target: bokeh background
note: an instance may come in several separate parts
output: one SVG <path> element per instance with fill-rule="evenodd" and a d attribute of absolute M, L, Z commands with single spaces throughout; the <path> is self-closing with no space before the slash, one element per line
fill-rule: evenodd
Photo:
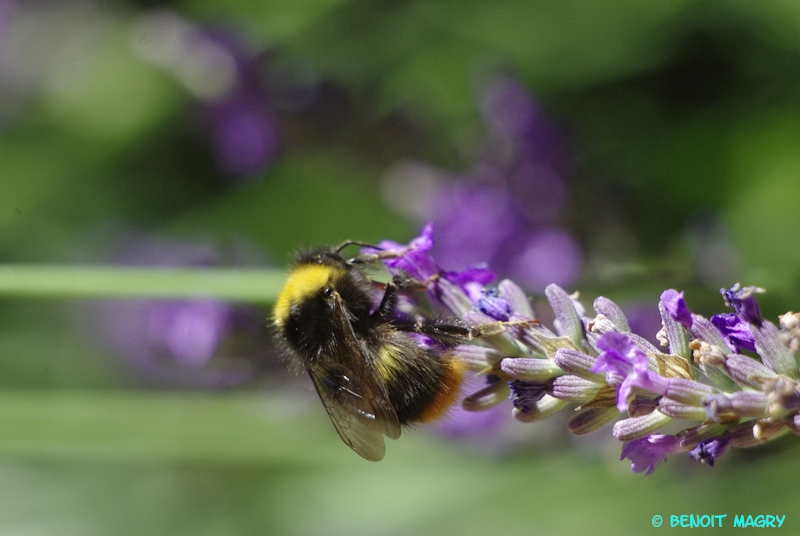
<path fill-rule="evenodd" d="M 426 220 L 436 223 L 437 255 L 446 269 L 483 261 L 526 286 L 537 302 L 547 282 L 580 291 L 587 303 L 602 293 L 624 306 L 635 330 L 652 339 L 659 328 L 656 301 L 663 288 L 685 289 L 689 307 L 706 316 L 724 309 L 718 288 L 738 282 L 768 289 L 759 299 L 768 319 L 800 305 L 800 4 L 782 1 L 659 1 L 297 0 L 174 1 L 0 0 L 0 262 L 82 265 L 284 267 L 298 246 L 360 240 L 410 240 Z M 266 307 L 205 301 L 64 301 L 20 298 L 0 300 L 0 534 L 18 534 L 527 534 L 642 534 L 655 514 L 725 514 L 787 514 L 784 531 L 796 527 L 797 440 L 790 436 L 763 448 L 728 453 L 714 469 L 676 457 L 647 477 L 632 474 L 608 432 L 577 440 L 563 432 L 563 420 L 533 425 L 511 422 L 509 405 L 468 420 L 458 413 L 440 428 L 408 431 L 380 464 L 366 463 L 341 444 L 307 381 L 288 372 L 271 347 Z"/>

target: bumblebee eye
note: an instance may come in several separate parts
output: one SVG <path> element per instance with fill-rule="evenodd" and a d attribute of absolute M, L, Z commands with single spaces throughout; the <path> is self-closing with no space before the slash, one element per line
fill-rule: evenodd
<path fill-rule="evenodd" d="M 329 286 L 327 286 L 323 288 L 322 293 L 323 291 L 323 296 L 326 297 L 326 298 L 331 296 L 333 292 L 333 288 Z"/>

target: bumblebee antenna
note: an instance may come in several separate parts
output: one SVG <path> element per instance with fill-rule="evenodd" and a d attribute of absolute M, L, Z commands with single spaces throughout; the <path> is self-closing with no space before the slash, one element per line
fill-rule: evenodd
<path fill-rule="evenodd" d="M 390 251 L 386 251 L 384 248 L 365 242 L 353 240 L 347 240 L 335 249 L 335 254 L 339 255 L 342 250 L 350 246 L 356 246 L 374 249 L 377 250 L 377 253 L 363 253 L 351 258 L 347 260 L 347 263 L 352 264 L 371 264 L 382 259 L 396 256 L 396 253 Z"/>
<path fill-rule="evenodd" d="M 351 246 L 356 246 L 370 248 L 378 250 L 383 251 L 383 249 L 375 245 L 365 242 L 354 240 L 347 240 L 341 244 L 335 249 L 335 253 L 338 254 L 344 249 Z"/>

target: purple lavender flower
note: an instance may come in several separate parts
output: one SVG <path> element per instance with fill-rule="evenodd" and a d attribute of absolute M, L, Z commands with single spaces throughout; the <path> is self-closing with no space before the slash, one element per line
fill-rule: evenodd
<path fill-rule="evenodd" d="M 647 470 L 646 475 L 651 474 L 659 463 L 666 461 L 667 455 L 681 452 L 685 449 L 681 446 L 681 439 L 672 435 L 660 434 L 652 434 L 636 440 L 625 442 L 622 449 L 620 461 L 627 458 L 631 460 L 631 467 L 632 471 L 638 473 Z"/>
<path fill-rule="evenodd" d="M 513 312 L 511 304 L 506 300 L 499 296 L 499 292 L 495 289 L 487 289 L 475 303 L 475 308 L 484 314 L 496 320 L 505 321 L 509 320 Z"/>
<path fill-rule="evenodd" d="M 660 299 L 667 311 L 673 319 L 681 324 L 689 330 L 692 326 L 692 315 L 685 303 L 684 297 L 684 293 L 670 289 L 662 292 Z"/>
<path fill-rule="evenodd" d="M 716 460 L 725 454 L 730 444 L 729 440 L 723 437 L 716 437 L 711 439 L 700 441 L 695 448 L 689 452 L 689 457 L 713 467 Z"/>
<path fill-rule="evenodd" d="M 729 289 L 721 289 L 720 292 L 723 296 L 727 305 L 734 309 L 736 313 L 743 321 L 754 325 L 759 328 L 763 321 L 757 301 L 754 295 L 756 293 L 763 292 L 763 290 L 757 287 L 751 286 L 741 288 L 738 283 Z"/>
<path fill-rule="evenodd" d="M 377 244 L 377 248 L 364 248 L 364 252 L 370 254 L 384 255 L 383 263 L 392 275 L 411 278 L 428 284 L 428 294 L 437 302 L 455 314 L 464 314 L 472 308 L 472 303 L 481 297 L 484 286 L 495 279 L 495 274 L 482 266 L 472 266 L 460 271 L 442 271 L 429 252 L 433 247 L 433 223 L 425 225 L 420 235 L 404 246 L 392 241 L 382 241 Z"/>
<path fill-rule="evenodd" d="M 511 391 L 511 398 L 513 403 L 513 407 L 519 411 L 525 413 L 529 412 L 535 407 L 537 402 L 547 393 L 547 386 L 543 384 L 538 384 L 516 380 L 509 382 L 509 387 Z"/>
<path fill-rule="evenodd" d="M 610 332 L 602 335 L 598 340 L 596 344 L 603 352 L 596 360 L 590 371 L 591 373 L 610 372 L 614 372 L 625 377 L 633 371 L 633 363 L 643 355 L 641 351 L 633 345 L 628 336 L 620 333 Z"/>
<path fill-rule="evenodd" d="M 365 248 L 364 252 L 378 254 L 382 252 L 393 253 L 394 255 L 385 257 L 384 264 L 392 275 L 402 274 L 418 280 L 423 281 L 438 275 L 441 271 L 429 253 L 434 244 L 433 237 L 433 224 L 429 223 L 423 227 L 420 235 L 411 240 L 407 246 L 402 245 L 396 242 L 387 240 L 382 241 L 377 244 L 377 249 Z"/>
<path fill-rule="evenodd" d="M 596 344 L 603 352 L 597 359 L 591 370 L 592 373 L 605 372 L 613 372 L 626 377 L 618 389 L 617 404 L 618 410 L 622 412 L 627 410 L 627 398 L 631 394 L 633 387 L 639 387 L 654 393 L 663 395 L 669 387 L 669 380 L 650 370 L 647 355 L 635 346 L 628 335 L 614 332 L 602 334 Z"/>
<path fill-rule="evenodd" d="M 473 265 L 461 271 L 444 271 L 442 274 L 444 278 L 461 288 L 473 303 L 480 299 L 483 296 L 485 287 L 497 279 L 497 275 L 484 265 Z"/>
<path fill-rule="evenodd" d="M 747 324 L 737 314 L 731 313 L 722 313 L 714 315 L 710 318 L 711 322 L 719 331 L 733 350 L 738 353 L 741 353 L 741 349 L 756 352 L 755 339 Z"/>

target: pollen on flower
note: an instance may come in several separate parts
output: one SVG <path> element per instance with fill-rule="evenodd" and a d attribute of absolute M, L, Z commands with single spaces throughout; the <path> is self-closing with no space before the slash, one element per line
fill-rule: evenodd
<path fill-rule="evenodd" d="M 800 313 L 794 313 L 790 311 L 783 315 L 779 316 L 779 324 L 781 328 L 781 341 L 795 354 L 800 352 Z"/>

